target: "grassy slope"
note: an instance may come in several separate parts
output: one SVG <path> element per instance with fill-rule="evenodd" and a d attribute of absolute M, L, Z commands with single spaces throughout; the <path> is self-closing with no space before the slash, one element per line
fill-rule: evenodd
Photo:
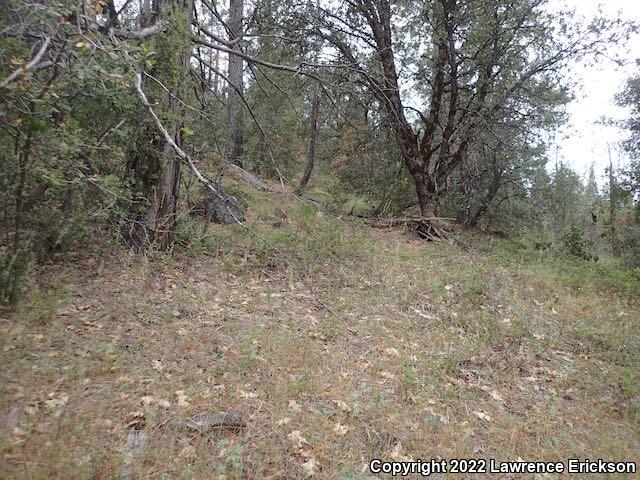
<path fill-rule="evenodd" d="M 116 478 L 125 456 L 127 432 L 132 423 L 148 432 L 148 443 L 132 464 L 139 478 L 301 478 L 313 470 L 318 478 L 365 479 L 368 459 L 480 457 L 562 460 L 571 457 L 634 460 L 640 448 L 638 395 L 640 308 L 632 303 L 634 280 L 610 278 L 607 267 L 531 258 L 502 243 L 489 245 L 486 239 L 471 240 L 483 253 L 412 240 L 397 232 L 347 224 L 262 194 L 251 202 L 256 208 L 249 222 L 255 234 L 240 227 L 213 228 L 181 253 L 144 260 L 121 254 L 85 255 L 49 268 L 39 276 L 40 291 L 28 304 L 2 318 L 0 413 L 16 408 L 22 415 L 17 426 L 0 429 L 0 478 Z M 240 411 L 248 422 L 247 430 L 200 435 L 177 431 L 166 421 L 206 411 L 230 410 Z"/>

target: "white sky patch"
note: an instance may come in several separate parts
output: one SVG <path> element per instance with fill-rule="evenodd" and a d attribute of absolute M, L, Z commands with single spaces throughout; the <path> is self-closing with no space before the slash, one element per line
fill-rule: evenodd
<path fill-rule="evenodd" d="M 615 94 L 622 89 L 627 78 L 638 72 L 634 61 L 640 57 L 640 35 L 634 35 L 627 44 L 614 47 L 616 53 L 628 63 L 620 68 L 612 62 L 602 62 L 594 67 L 579 65 L 574 66 L 571 71 L 571 79 L 579 82 L 575 99 L 567 107 L 570 122 L 556 135 L 555 146 L 550 153 L 550 166 L 554 165 L 556 151 L 559 160 L 567 163 L 579 173 L 586 177 L 590 165 L 594 163 L 596 174 L 600 184 L 604 183 L 604 169 L 608 165 L 607 144 L 611 144 L 611 151 L 614 165 L 624 165 L 628 159 L 618 147 L 619 142 L 627 136 L 624 130 L 596 123 L 603 117 L 619 120 L 627 117 L 628 111 L 615 105 Z M 634 21 L 640 20 L 640 2 L 636 0 L 557 0 L 558 6 L 565 5 L 576 10 L 576 13 L 588 19 L 598 14 L 599 8 L 603 15 Z"/>

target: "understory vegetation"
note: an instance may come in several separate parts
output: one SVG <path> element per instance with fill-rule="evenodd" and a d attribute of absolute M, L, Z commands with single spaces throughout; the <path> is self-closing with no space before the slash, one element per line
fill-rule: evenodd
<path fill-rule="evenodd" d="M 482 233 L 464 234 L 470 250 L 435 243 L 325 215 L 280 194 L 260 194 L 259 211 L 246 219 L 251 231 L 240 226 L 212 228 L 171 254 L 156 253 L 143 260 L 106 244 L 100 253 L 79 252 L 71 258 L 54 262 L 32 287 L 30 298 L 3 322 L 3 411 L 20 410 L 19 423 L 3 437 L 2 476 L 26 478 L 114 478 L 128 465 L 127 436 L 131 428 L 146 432 L 147 440 L 130 464 L 136 478 L 300 478 L 310 474 L 323 478 L 366 479 L 369 458 L 414 459 L 434 456 L 557 459 L 566 457 L 632 458 L 640 446 L 640 342 L 638 294 L 640 279 L 609 262 L 587 262 Z M 170 421 L 210 410 L 238 411 L 247 419 L 247 429 L 196 433 L 175 428 Z"/>

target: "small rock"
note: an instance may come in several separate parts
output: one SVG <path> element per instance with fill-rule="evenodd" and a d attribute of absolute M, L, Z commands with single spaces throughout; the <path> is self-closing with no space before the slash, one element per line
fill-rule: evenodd
<path fill-rule="evenodd" d="M 218 428 L 223 428 L 238 429 L 246 427 L 246 423 L 239 413 L 233 411 L 213 413 L 207 412 L 198 414 L 190 418 L 184 419 L 177 419 L 171 423 L 179 428 L 203 433 Z"/>

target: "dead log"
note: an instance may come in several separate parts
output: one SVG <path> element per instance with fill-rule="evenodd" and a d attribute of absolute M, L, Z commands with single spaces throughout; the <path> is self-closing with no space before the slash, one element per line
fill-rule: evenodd
<path fill-rule="evenodd" d="M 244 169 L 234 164 L 229 164 L 228 168 L 242 180 L 258 190 L 265 191 L 273 192 L 274 190 L 272 187 L 262 181 L 256 176 Z"/>
<path fill-rule="evenodd" d="M 197 432 L 206 433 L 218 428 L 227 429 L 238 429 L 245 428 L 247 425 L 240 413 L 232 411 L 214 413 L 206 412 L 198 414 L 193 417 L 184 419 L 174 419 L 170 424 L 179 429 Z"/>
<path fill-rule="evenodd" d="M 400 226 L 415 231 L 420 238 L 430 241 L 442 241 L 448 243 L 452 243 L 452 239 L 445 226 L 442 222 L 454 221 L 455 219 L 447 217 L 435 217 L 414 216 L 410 217 L 406 217 L 383 219 L 362 219 L 374 228 L 390 228 Z"/>
<path fill-rule="evenodd" d="M 396 226 L 414 226 L 424 222 L 450 221 L 454 221 L 454 218 L 444 217 L 431 217 L 413 216 L 411 217 L 404 217 L 384 219 L 373 219 L 365 217 L 360 217 L 364 219 L 365 223 L 369 223 L 373 228 L 390 228 Z"/>

